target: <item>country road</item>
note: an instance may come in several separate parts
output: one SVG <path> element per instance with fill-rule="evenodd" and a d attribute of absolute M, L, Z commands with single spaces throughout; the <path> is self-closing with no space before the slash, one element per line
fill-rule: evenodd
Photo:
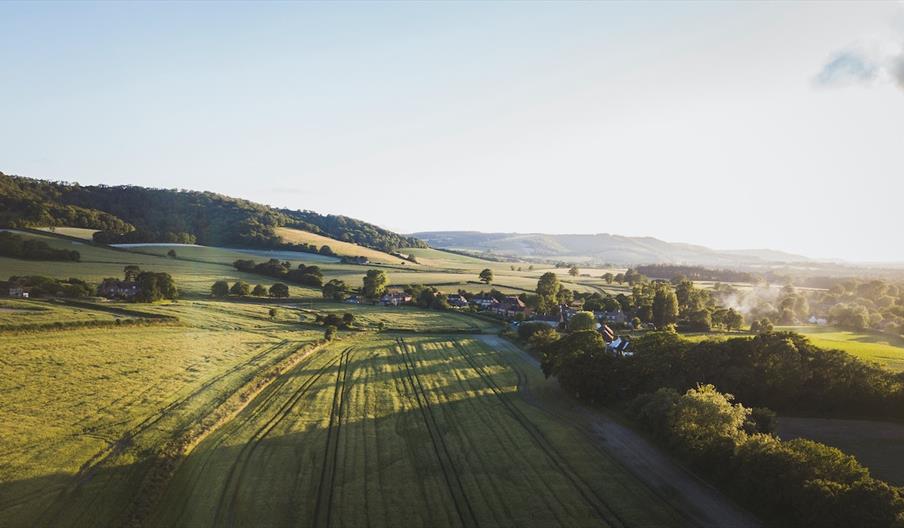
<path fill-rule="evenodd" d="M 536 407 L 560 416 L 565 415 L 578 427 L 594 438 L 600 447 L 643 482 L 656 494 L 677 510 L 692 523 L 705 528 L 751 528 L 761 526 L 760 521 L 727 498 L 720 492 L 684 468 L 638 433 L 619 423 L 603 411 L 584 405 L 565 394 L 554 380 L 548 380 L 541 386 L 524 386 L 519 388 L 525 401 Z M 498 350 L 514 350 L 527 365 L 539 369 L 539 361 L 506 340 L 494 335 L 476 336 L 488 345 Z M 542 392 L 543 398 L 537 395 Z"/>

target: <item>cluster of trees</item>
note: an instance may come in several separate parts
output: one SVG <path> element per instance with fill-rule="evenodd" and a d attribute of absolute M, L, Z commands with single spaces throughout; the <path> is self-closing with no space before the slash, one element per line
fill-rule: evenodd
<path fill-rule="evenodd" d="M 14 227 L 37 226 L 69 226 L 100 229 L 94 238 L 102 243 L 125 242 L 174 242 L 278 248 L 287 246 L 274 230 L 282 226 L 295 227 L 341 240 L 388 252 L 407 247 L 426 247 L 425 243 L 414 238 L 402 236 L 365 222 L 342 216 L 322 215 L 309 211 L 278 210 L 259 204 L 214 193 L 169 189 L 157 189 L 133 186 L 85 186 L 64 182 L 52 182 L 0 174 L 0 225 Z"/>
<path fill-rule="evenodd" d="M 879 279 L 867 281 L 848 279 L 837 282 L 827 291 L 815 291 L 810 294 L 810 304 L 815 311 L 828 317 L 833 324 L 852 329 L 872 329 L 897 334 L 904 334 L 904 284 L 898 284 Z"/>
<path fill-rule="evenodd" d="M 622 401 L 664 387 L 683 391 L 702 383 L 713 384 L 721 390 L 735 395 L 746 405 L 767 407 L 784 412 L 800 412 L 832 416 L 889 417 L 904 418 L 904 377 L 858 359 L 842 351 L 822 349 L 813 345 L 805 337 L 789 332 L 761 334 L 752 338 L 738 338 L 721 341 L 692 342 L 670 332 L 656 332 L 634 339 L 632 343 L 633 356 L 617 357 L 607 352 L 602 338 L 595 331 L 580 331 L 566 335 L 542 347 L 542 369 L 547 376 L 555 376 L 563 387 L 580 398 L 598 402 Z"/>
<path fill-rule="evenodd" d="M 260 274 L 285 280 L 307 286 L 318 288 L 322 287 L 323 283 L 323 274 L 319 267 L 315 265 L 307 266 L 303 263 L 298 265 L 297 269 L 292 269 L 290 262 L 277 259 L 271 259 L 262 263 L 257 263 L 253 260 L 247 259 L 241 259 L 234 261 L 233 266 L 239 271 Z"/>
<path fill-rule="evenodd" d="M 138 291 L 133 300 L 136 302 L 154 302 L 162 300 L 175 300 L 178 296 L 178 291 L 175 282 L 170 274 L 163 272 L 140 271 L 134 279 L 138 286 Z"/>
<path fill-rule="evenodd" d="M 782 287 L 777 294 L 766 290 L 755 290 L 747 295 L 753 297 L 743 300 L 752 306 L 749 316 L 751 321 L 761 321 L 765 319 L 778 324 L 791 325 L 806 323 L 812 315 L 826 319 L 835 326 L 855 330 L 871 329 L 898 335 L 904 334 L 904 285 L 879 279 L 869 280 L 847 279 L 825 280 L 828 289 L 796 289 L 791 283 Z"/>
<path fill-rule="evenodd" d="M 383 270 L 373 269 L 368 270 L 363 278 L 363 286 L 362 293 L 365 298 L 373 300 L 378 298 L 383 295 L 388 284 L 388 277 Z"/>
<path fill-rule="evenodd" d="M 50 296 L 75 298 L 89 297 L 95 295 L 95 287 L 91 284 L 76 278 L 70 278 L 63 280 L 54 279 L 49 277 L 36 276 L 11 276 L 7 282 L 0 282 L 0 291 L 4 294 L 12 287 L 28 288 L 31 296 Z"/>
<path fill-rule="evenodd" d="M 261 284 L 257 284 L 252 288 L 249 283 L 242 281 L 236 281 L 231 287 L 226 280 L 219 280 L 214 283 L 211 288 L 211 295 L 220 298 L 224 298 L 232 295 L 242 297 L 246 296 L 283 298 L 289 296 L 289 287 L 282 283 L 275 283 L 268 288 Z"/>
<path fill-rule="evenodd" d="M 37 239 L 27 238 L 11 232 L 0 232 L 0 256 L 31 260 L 43 260 L 76 261 L 80 261 L 80 253 L 74 250 L 56 249 L 49 246 L 46 242 Z"/>
<path fill-rule="evenodd" d="M 713 385 L 699 385 L 682 393 L 668 387 L 640 396 L 629 405 L 629 411 L 635 420 L 671 449 L 698 469 L 725 486 L 736 496 L 766 519 L 777 525 L 823 527 L 904 527 L 904 497 L 901 490 L 873 477 L 852 457 L 837 449 L 805 439 L 783 441 L 771 434 L 775 416 L 767 410 L 750 409 L 733 402 L 732 395 L 719 392 Z"/>
<path fill-rule="evenodd" d="M 711 269 L 699 266 L 664 264 L 636 266 L 635 271 L 645 276 L 658 279 L 671 280 L 684 278 L 696 281 L 713 281 L 730 282 L 757 283 L 761 282 L 762 278 L 752 273 L 734 270 L 718 269 Z"/>

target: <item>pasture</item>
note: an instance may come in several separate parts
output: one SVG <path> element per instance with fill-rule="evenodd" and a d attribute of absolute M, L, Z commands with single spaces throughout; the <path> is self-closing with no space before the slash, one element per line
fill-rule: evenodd
<path fill-rule="evenodd" d="M 551 383 L 514 347 L 493 347 L 467 333 L 495 331 L 496 324 L 461 314 L 311 301 L 278 305 L 273 318 L 267 302 L 190 300 L 149 305 L 106 303 L 105 308 L 129 308 L 180 319 L 176 324 L 29 332 L 0 332 L 0 463 L 0 526 L 223 525 L 276 526 L 291 521 L 315 525 L 434 526 L 525 524 L 572 526 L 673 526 L 681 523 L 672 508 L 606 454 L 592 438 L 559 416 L 541 388 Z M 352 312 L 365 328 L 381 323 L 405 333 L 351 332 L 324 348 L 313 348 L 323 331 L 312 324 L 312 313 Z M 45 305 L 56 319 L 79 320 L 93 316 L 94 310 L 30 301 L 3 301 L 11 324 L 23 321 L 21 311 Z"/>
<path fill-rule="evenodd" d="M 483 525 L 598 526 L 673 526 L 681 524 L 670 509 L 578 431 L 565 422 L 522 399 L 518 393 L 528 385 L 543 383 L 542 375 L 475 340 L 467 337 L 402 337 L 386 335 L 344 339 L 305 360 L 268 387 L 230 422 L 209 436 L 182 463 L 150 519 L 150 525 L 237 526 L 280 526 L 288 524 L 323 526 L 472 526 Z"/>
<path fill-rule="evenodd" d="M 384 252 L 364 247 L 353 243 L 345 242 L 309 232 L 296 229 L 282 227 L 276 229 L 277 235 L 287 242 L 298 244 L 311 244 L 319 248 L 325 245 L 330 247 L 335 254 L 341 256 L 361 256 L 366 257 L 372 262 L 384 264 L 400 264 L 402 259 Z M 417 266 L 411 262 L 405 265 Z"/>
<path fill-rule="evenodd" d="M 877 363 L 890 370 L 897 372 L 904 372 L 904 338 L 889 335 L 870 331 L 855 331 L 843 330 L 828 326 L 796 326 L 792 327 L 777 327 L 776 330 L 785 330 L 797 332 L 807 337 L 814 345 L 824 348 L 842 350 L 863 360 Z"/>

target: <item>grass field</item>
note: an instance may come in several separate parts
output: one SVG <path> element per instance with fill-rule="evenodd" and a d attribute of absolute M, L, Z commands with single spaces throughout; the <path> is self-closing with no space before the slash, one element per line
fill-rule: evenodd
<path fill-rule="evenodd" d="M 180 318 L 178 324 L 0 334 L 0 526 L 162 526 L 282 525 L 286 524 L 400 526 L 518 525 L 597 526 L 672 526 L 679 524 L 672 510 L 570 423 L 520 397 L 523 390 L 549 382 L 513 348 L 494 349 L 466 334 L 435 334 L 431 332 L 493 332 L 495 324 L 465 315 L 404 308 L 386 308 L 312 301 L 281 305 L 272 319 L 266 303 L 197 300 L 137 306 L 144 312 Z M 353 333 L 321 350 L 310 350 L 323 331 L 310 323 L 312 312 L 351 312 L 366 326 L 377 324 L 431 335 Z M 56 319 L 69 320 L 95 316 L 94 311 L 33 301 L 3 301 L 11 325 L 43 307 Z"/>
<path fill-rule="evenodd" d="M 312 244 L 319 248 L 325 245 L 330 247 L 334 253 L 340 256 L 363 256 L 368 258 L 372 262 L 386 264 L 400 264 L 402 259 L 391 255 L 387 253 L 364 247 L 353 243 L 345 242 L 309 232 L 290 228 L 277 228 L 277 235 L 281 237 L 285 242 L 300 244 Z M 405 265 L 416 266 L 412 262 Z"/>
<path fill-rule="evenodd" d="M 794 331 L 806 336 L 811 342 L 819 347 L 842 350 L 864 360 L 878 363 L 886 368 L 898 372 L 904 372 L 904 338 L 868 331 L 861 332 L 842 330 L 826 326 L 799 326 L 797 327 L 778 327 L 777 330 L 787 330 Z"/>
<path fill-rule="evenodd" d="M 289 524 L 324 526 L 482 526 L 494 525 L 579 526 L 668 526 L 678 522 L 650 493 L 567 424 L 526 404 L 517 394 L 520 385 L 539 381 L 537 371 L 526 375 L 500 355 L 468 337 L 384 337 L 345 340 L 308 359 L 267 388 L 230 423 L 205 439 L 180 467 L 150 521 L 151 525 L 221 526 L 226 525 L 283 526 Z"/>
<path fill-rule="evenodd" d="M 269 367 L 303 350 L 322 334 L 282 319 L 269 320 L 264 306 L 223 303 L 184 303 L 148 307 L 149 311 L 180 315 L 184 320 L 178 325 L 78 329 L 23 333 L 0 333 L 0 409 L 0 526 L 116 525 L 135 498 L 159 449 L 207 417 L 230 396 Z M 72 320 L 93 316 L 90 310 L 51 307 L 58 319 Z"/>
<path fill-rule="evenodd" d="M 49 227 L 45 228 L 38 228 L 41 230 L 63 235 L 76 238 L 80 238 L 86 240 L 93 240 L 93 236 L 98 230 L 94 229 L 69 227 L 68 227 Z"/>

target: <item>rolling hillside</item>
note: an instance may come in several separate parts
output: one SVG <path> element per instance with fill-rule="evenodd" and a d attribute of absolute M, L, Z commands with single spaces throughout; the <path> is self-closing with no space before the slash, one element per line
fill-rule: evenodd
<path fill-rule="evenodd" d="M 590 235 L 577 234 L 503 233 L 486 233 L 470 231 L 415 232 L 412 236 L 427 242 L 434 247 L 525 257 L 550 258 L 577 261 L 609 262 L 629 265 L 655 263 L 678 263 L 702 265 L 733 265 L 772 262 L 791 262 L 806 261 L 806 257 L 768 250 L 753 250 L 719 251 L 697 245 L 667 242 L 651 237 L 629 237 L 602 233 Z"/>
<path fill-rule="evenodd" d="M 274 231 L 279 227 L 292 227 L 382 251 L 390 251 L 410 247 L 425 247 L 424 243 L 414 238 L 402 236 L 369 223 L 343 216 L 323 215 L 307 210 L 276 209 L 262 204 L 209 192 L 129 186 L 85 186 L 74 183 L 45 181 L 0 173 L 0 227 L 37 227 L 56 226 L 101 230 L 93 237 L 103 243 L 140 243 L 145 242 L 196 243 L 215 246 L 234 245 L 253 247 L 279 248 L 286 243 Z"/>

